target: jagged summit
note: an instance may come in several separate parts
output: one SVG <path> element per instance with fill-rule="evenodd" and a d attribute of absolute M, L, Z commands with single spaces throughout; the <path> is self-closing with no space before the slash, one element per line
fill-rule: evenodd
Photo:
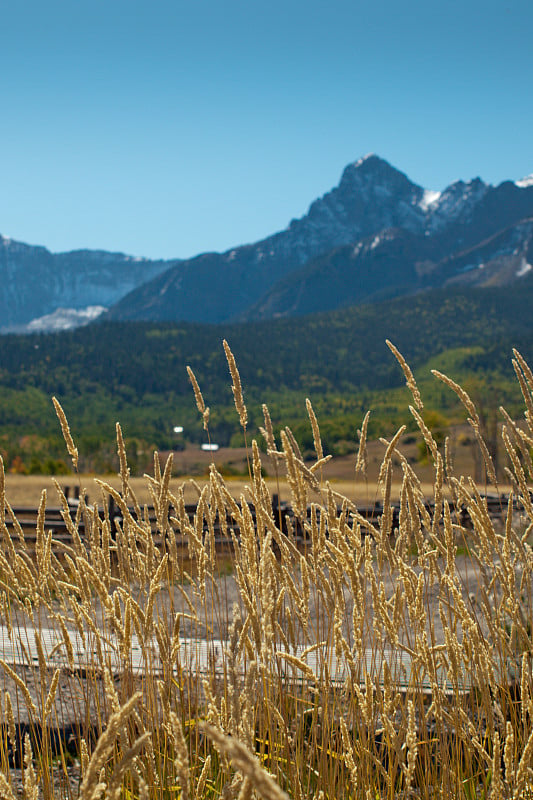
<path fill-rule="evenodd" d="M 371 153 L 346 166 L 341 177 L 339 188 L 346 184 L 361 184 L 370 181 L 376 184 L 387 185 L 394 187 L 414 188 L 419 189 L 405 174 L 391 165 L 388 161 L 373 153 Z"/>
<path fill-rule="evenodd" d="M 361 157 L 355 162 L 353 162 L 356 166 L 360 166 L 364 163 L 368 161 L 372 161 L 374 159 L 381 161 L 383 160 L 373 152 L 371 152 Z"/>
<path fill-rule="evenodd" d="M 439 230 L 454 222 L 461 220 L 465 221 L 472 212 L 476 205 L 480 203 L 491 187 L 478 177 L 467 182 L 460 180 L 453 183 L 440 193 L 438 200 L 428 207 L 429 216 L 428 226 L 431 231 Z"/>
<path fill-rule="evenodd" d="M 341 183 L 345 176 L 349 176 L 348 177 L 357 171 L 361 174 L 366 173 L 376 172 L 381 169 L 384 169 L 392 171 L 397 171 L 389 162 L 374 153 L 369 153 L 346 166 L 342 172 Z"/>

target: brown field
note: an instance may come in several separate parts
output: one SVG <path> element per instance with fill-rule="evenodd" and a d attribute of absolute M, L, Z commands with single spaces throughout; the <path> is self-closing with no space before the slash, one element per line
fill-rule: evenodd
<path fill-rule="evenodd" d="M 250 482 L 245 474 L 227 475 L 228 471 L 243 473 L 247 470 L 246 452 L 245 448 L 222 448 L 214 454 L 201 451 L 199 447 L 189 446 L 183 451 L 173 453 L 173 471 L 179 475 L 171 480 L 170 489 L 174 494 L 180 485 L 184 486 L 186 501 L 193 503 L 199 498 L 195 483 L 201 487 L 208 481 L 209 465 L 213 462 L 222 474 L 232 495 L 238 499 Z M 379 497 L 377 478 L 386 448 L 380 441 L 368 442 L 368 466 L 367 481 L 355 473 L 355 454 L 335 457 L 322 469 L 323 484 L 329 480 L 337 491 L 359 505 L 366 505 L 375 502 Z M 49 504 L 55 505 L 57 496 L 53 480 L 51 476 L 8 474 L 6 476 L 6 491 L 9 502 L 14 506 L 37 506 L 43 489 L 47 490 Z M 464 440 L 468 441 L 469 426 L 461 425 L 450 428 L 450 436 L 453 446 L 455 474 L 474 475 L 473 453 L 470 444 L 460 444 Z M 88 495 L 90 502 L 97 502 L 101 493 L 94 479 L 104 480 L 118 490 L 122 486 L 118 475 L 89 475 L 58 476 L 57 480 L 62 488 L 77 486 Z M 419 463 L 416 443 L 404 437 L 400 444 L 402 451 L 412 464 L 422 485 L 423 492 L 428 498 L 432 496 L 435 473 L 433 463 Z M 263 456 L 263 464 L 267 472 L 266 482 L 271 493 L 279 493 L 282 500 L 290 500 L 290 492 L 287 482 L 281 477 L 278 482 L 274 476 L 275 471 L 270 458 Z M 142 476 L 131 477 L 131 484 L 140 504 L 151 503 L 147 480 Z M 402 474 L 398 464 L 393 461 L 392 498 L 398 501 L 401 486 Z M 160 457 L 163 466 L 169 453 L 162 453 Z M 510 488 L 503 484 L 500 491 L 507 492 Z M 480 485 L 479 490 L 483 491 L 489 487 Z"/>

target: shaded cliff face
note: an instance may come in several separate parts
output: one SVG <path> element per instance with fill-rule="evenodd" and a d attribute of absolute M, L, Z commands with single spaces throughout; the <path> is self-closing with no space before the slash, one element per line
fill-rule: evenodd
<path fill-rule="evenodd" d="M 4 329 L 26 325 L 37 318 L 51 314 L 59 308 L 81 310 L 93 306 L 109 307 L 133 289 L 166 269 L 175 262 L 154 261 L 101 251 L 75 251 L 67 253 L 53 254 L 43 247 L 28 245 L 0 236 L 0 329 Z"/>
<path fill-rule="evenodd" d="M 58 254 L 0 237 L 0 329 L 29 325 L 43 330 L 85 323 L 102 307 L 109 308 L 105 318 L 127 320 L 183 320 L 213 323 L 309 313 L 460 282 L 475 286 L 510 283 L 525 276 L 532 262 L 530 229 L 533 216 L 533 178 L 492 187 L 477 178 L 468 182 L 458 181 L 441 192 L 425 190 L 378 156 L 370 155 L 346 167 L 337 186 L 311 204 L 307 214 L 276 234 L 256 243 L 239 246 L 224 253 L 205 253 L 188 260 L 163 262 L 98 251 L 80 251 Z"/>

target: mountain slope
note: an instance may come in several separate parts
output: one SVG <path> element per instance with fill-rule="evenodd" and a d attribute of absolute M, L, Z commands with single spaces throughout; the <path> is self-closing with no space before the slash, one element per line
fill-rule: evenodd
<path fill-rule="evenodd" d="M 249 309 L 245 316 L 245 320 L 264 319 L 274 317 L 299 315 L 342 308 L 366 302 L 375 302 L 410 291 L 418 282 L 415 255 L 426 243 L 425 238 L 401 229 L 387 229 L 382 234 L 365 238 L 355 245 L 347 245 L 333 250 L 313 260 L 299 270 L 291 273 L 278 282 L 260 301 Z"/>
<path fill-rule="evenodd" d="M 291 273 L 280 281 L 247 312 L 246 319 L 267 319 L 273 317 L 299 315 L 345 307 L 366 302 L 373 302 L 430 288 L 458 285 L 482 288 L 493 286 L 506 286 L 520 280 L 531 270 L 533 262 L 533 219 L 525 219 L 470 247 L 441 257 L 446 250 L 438 240 L 397 229 L 388 229 L 380 234 L 363 240 L 356 245 L 338 248 L 312 261 L 299 270 Z"/>

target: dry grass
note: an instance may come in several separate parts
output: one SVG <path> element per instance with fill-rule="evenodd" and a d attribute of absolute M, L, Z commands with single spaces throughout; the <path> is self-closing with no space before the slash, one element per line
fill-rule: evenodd
<path fill-rule="evenodd" d="M 381 496 L 377 481 L 386 447 L 380 441 L 369 441 L 366 479 L 355 471 L 355 455 L 339 456 L 332 459 L 322 469 L 322 481 L 329 481 L 338 492 L 358 504 L 368 504 Z M 186 503 L 196 502 L 198 495 L 194 483 L 202 487 L 209 483 L 209 469 L 214 460 L 212 453 L 201 451 L 198 446 L 189 445 L 185 450 L 172 453 L 173 461 L 173 474 L 177 473 L 181 476 L 171 478 L 170 488 L 174 493 L 182 486 Z M 49 476 L 5 473 L 6 491 L 11 504 L 18 507 L 37 507 L 43 489 L 47 489 L 49 498 L 54 502 L 55 494 L 54 478 Z M 450 440 L 455 443 L 454 463 L 457 474 L 474 475 L 473 447 L 468 440 L 470 432 L 469 425 L 453 425 L 449 431 Z M 434 485 L 434 468 L 430 462 L 418 463 L 418 444 L 412 441 L 413 437 L 408 434 L 400 439 L 400 449 L 416 471 L 424 494 L 428 499 L 432 497 Z M 78 486 L 86 490 L 90 501 L 100 497 L 100 491 L 96 482 L 103 479 L 119 491 L 122 486 L 120 476 L 112 475 L 77 474 L 57 477 L 62 487 Z M 215 457 L 215 463 L 240 471 L 245 470 L 247 465 L 246 448 L 220 448 Z M 276 480 L 274 466 L 270 457 L 264 455 L 263 462 L 267 472 L 266 483 L 271 494 L 278 492 L 282 499 L 290 500 L 290 487 L 282 472 Z M 129 479 L 131 487 L 141 505 L 151 502 L 149 485 L 145 477 L 133 477 Z M 226 486 L 237 501 L 249 483 L 248 476 L 225 476 Z M 401 471 L 397 470 L 392 475 L 391 495 L 395 502 L 400 499 L 402 482 Z M 509 491 L 508 480 L 504 479 L 501 485 L 502 491 Z M 160 453 L 161 459 L 166 461 L 171 452 Z M 480 484 L 481 492 L 488 487 L 484 484 Z"/>
<path fill-rule="evenodd" d="M 269 445 L 270 474 L 278 471 L 284 498 L 289 497 L 307 541 L 297 548 L 292 531 L 284 532 L 271 507 L 272 486 L 261 478 L 261 455 L 252 440 L 247 451 L 251 471 L 237 503 L 234 482 L 226 482 L 214 467 L 200 491 L 193 521 L 184 512 L 185 488 L 171 477 L 171 463 L 155 461 L 153 476 L 140 485 L 129 476 L 120 430 L 117 439 L 122 471 L 115 481 L 81 484 L 101 510 L 81 504 L 73 522 L 58 486 L 42 497 L 34 557 L 8 526 L 9 504 L 18 504 L 12 477 L 0 475 L 0 525 L 4 555 L 0 557 L 0 607 L 4 625 L 20 629 L 37 648 L 38 657 L 14 668 L 3 662 L 0 796 L 14 797 L 21 777 L 24 797 L 143 798 L 391 798 L 533 798 L 532 557 L 533 508 L 528 490 L 533 476 L 533 379 L 518 353 L 515 359 L 527 411 L 521 428 L 507 419 L 502 433 L 514 492 L 500 522 L 492 519 L 475 483 L 445 459 L 420 420 L 431 461 L 431 485 L 422 485 L 399 441 L 380 443 L 381 462 L 373 477 L 335 484 L 321 455 L 318 423 L 312 419 L 318 459 L 305 464 L 290 430 Z M 62 505 L 73 544 L 62 555 L 44 525 L 44 508 L 53 496 Z M 184 655 L 184 633 L 208 644 L 223 632 L 226 642 L 202 674 Z M 357 511 L 378 476 L 384 515 L 370 523 Z M 72 757 L 56 734 L 68 703 L 79 781 L 74 787 Z M 217 556 L 214 538 L 216 520 L 229 520 L 225 534 L 234 547 L 230 567 Z M 63 660 L 55 669 L 46 664 L 44 628 L 54 628 Z M 248 424 L 235 363 L 228 354 L 239 421 Z M 110 493 L 122 510 L 122 520 L 114 531 L 105 511 Z M 82 674 L 76 669 L 74 643 L 82 640 L 89 657 Z M 155 507 L 159 547 L 155 547 L 152 527 L 142 511 L 146 501 Z M 142 652 L 144 671 L 136 674 L 131 657 L 134 641 Z M 463 529 L 454 509 L 466 506 L 474 528 Z M 390 506 L 394 493 L 401 501 L 398 528 L 394 528 Z"/>

